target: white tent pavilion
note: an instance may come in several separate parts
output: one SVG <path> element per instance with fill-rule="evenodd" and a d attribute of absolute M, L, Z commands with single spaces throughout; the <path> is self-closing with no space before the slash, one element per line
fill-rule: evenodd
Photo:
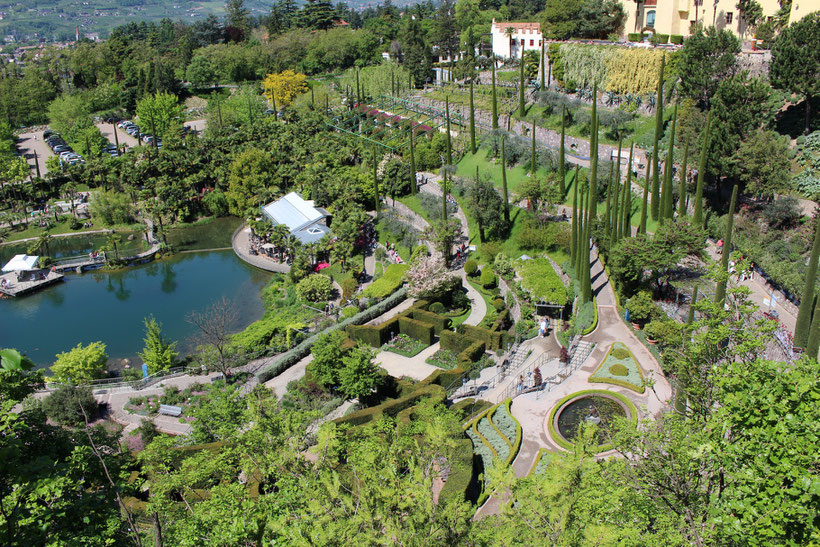
<path fill-rule="evenodd" d="M 24 271 L 28 271 L 37 269 L 37 263 L 40 256 L 35 256 L 20 254 L 22 255 L 16 255 L 7 263 L 2 268 L 2 272 Z"/>

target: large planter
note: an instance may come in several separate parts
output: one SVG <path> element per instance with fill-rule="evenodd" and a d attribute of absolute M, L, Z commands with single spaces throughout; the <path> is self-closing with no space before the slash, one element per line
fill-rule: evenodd
<path fill-rule="evenodd" d="M 637 331 L 641 329 L 641 328 L 640 324 L 633 322 L 632 325 L 633 330 Z"/>
<path fill-rule="evenodd" d="M 658 341 L 647 337 L 647 339 L 646 340 L 649 345 L 655 345 L 659 342 Z"/>

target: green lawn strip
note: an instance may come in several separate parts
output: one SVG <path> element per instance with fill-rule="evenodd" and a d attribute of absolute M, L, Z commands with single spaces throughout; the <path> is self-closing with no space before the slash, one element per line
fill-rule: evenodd
<path fill-rule="evenodd" d="M 483 289 L 480 284 L 473 282 L 468 276 L 467 280 L 470 285 L 481 295 L 485 302 L 487 307 L 487 310 L 494 309 L 493 302 L 493 297 L 485 293 Z"/>
<path fill-rule="evenodd" d="M 523 120 L 516 110 L 513 115 L 514 119 L 530 122 L 535 119 L 537 125 L 560 133 L 561 119 L 560 112 L 546 115 L 546 108 L 536 104 L 529 106 Z M 655 116 L 637 115 L 626 127 L 625 138 L 631 141 L 640 142 L 646 138 L 650 138 L 655 128 Z M 566 135 L 589 141 L 588 129 L 578 124 L 573 124 L 565 127 Z M 602 127 L 598 138 L 601 144 L 617 145 L 619 140 L 610 138 L 606 133 L 606 129 Z M 591 111 L 591 106 L 581 108 L 587 111 Z M 600 107 L 603 110 L 618 110 Z"/>
<path fill-rule="evenodd" d="M 471 307 L 468 306 L 463 313 L 457 316 L 451 317 L 451 328 L 453 329 L 464 322 L 469 316 L 472 310 Z"/>
<path fill-rule="evenodd" d="M 601 395 L 610 396 L 625 404 L 630 414 L 629 418 L 633 425 L 637 425 L 637 418 L 638 414 L 635 405 L 625 396 L 613 391 L 590 389 L 572 393 L 563 398 L 554 406 L 549 415 L 547 423 L 551 440 L 563 448 L 570 451 L 574 450 L 574 444 L 567 441 L 556 430 L 554 426 L 554 420 L 556 412 L 567 402 L 577 397 L 585 395 Z M 597 452 L 603 452 L 612 449 L 612 444 L 598 445 Z"/>
<path fill-rule="evenodd" d="M 408 207 L 412 211 L 425 220 L 430 224 L 431 220 L 429 214 L 421 205 L 420 201 L 419 194 L 414 194 L 412 195 L 405 196 L 398 198 L 398 201 Z"/>
<path fill-rule="evenodd" d="M 644 375 L 640 365 L 626 345 L 620 342 L 615 342 L 610 347 L 604 358 L 589 379 L 590 383 L 605 383 L 619 386 L 627 388 L 642 394 L 645 392 Z M 614 374 L 611 370 L 612 366 L 621 365 L 628 373 L 626 376 Z M 624 354 L 626 356 L 615 357 L 620 354 Z"/>
<path fill-rule="evenodd" d="M 500 161 L 496 163 L 491 161 L 488 155 L 490 151 L 486 149 L 479 149 L 476 154 L 466 153 L 457 165 L 457 176 L 474 179 L 476 166 L 478 166 L 479 170 L 482 175 L 488 174 L 498 190 L 502 191 L 502 177 Z M 507 180 L 509 193 L 517 195 L 519 191 L 518 189 L 522 182 L 528 178 L 529 170 L 522 165 L 518 165 L 507 169 Z M 546 169 L 541 168 L 536 170 L 536 176 L 544 178 L 548 173 Z M 530 161 L 528 156 L 523 163 Z"/>
<path fill-rule="evenodd" d="M 88 232 L 97 232 L 102 229 L 115 231 L 118 233 L 122 231 L 135 232 L 140 232 L 146 227 L 141 224 L 106 226 L 96 226 L 74 230 L 69 227 L 69 219 L 61 220 L 56 223 L 53 222 L 53 217 L 50 216 L 53 227 L 49 230 L 49 234 L 53 236 L 59 234 L 83 235 Z M 12 242 L 30 238 L 36 238 L 43 234 L 44 230 L 38 225 L 39 218 L 37 219 L 32 219 L 27 228 L 22 231 L 10 230 L 5 242 Z M 89 235 L 98 235 L 105 236 L 102 233 L 94 234 Z"/>

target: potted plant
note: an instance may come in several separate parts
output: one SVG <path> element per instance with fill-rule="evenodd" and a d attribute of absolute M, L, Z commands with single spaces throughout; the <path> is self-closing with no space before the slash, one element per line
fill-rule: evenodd
<path fill-rule="evenodd" d="M 630 298 L 625 307 L 629 312 L 633 327 L 636 331 L 649 320 L 655 307 L 651 294 L 647 291 L 642 291 Z"/>
<path fill-rule="evenodd" d="M 646 324 L 644 330 L 648 344 L 653 345 L 657 344 L 659 339 L 663 339 L 665 333 L 667 329 L 667 327 L 663 321 L 659 320 L 653 320 Z"/>

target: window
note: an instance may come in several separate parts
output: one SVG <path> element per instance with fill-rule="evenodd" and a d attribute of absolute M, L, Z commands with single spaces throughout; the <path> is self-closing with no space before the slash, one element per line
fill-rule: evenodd
<path fill-rule="evenodd" d="M 732 24 L 733 18 L 733 14 L 732 12 L 728 12 L 726 15 L 726 24 Z"/>
<path fill-rule="evenodd" d="M 534 40 L 531 39 L 530 41 L 530 45 L 531 47 L 534 46 Z"/>
<path fill-rule="evenodd" d="M 539 40 L 539 47 L 542 47 L 543 43 L 543 41 L 541 40 Z"/>
<path fill-rule="evenodd" d="M 523 39 L 520 40 L 520 45 L 523 47 L 525 44 L 525 40 Z"/>
<path fill-rule="evenodd" d="M 656 16 L 656 12 L 655 10 L 651 10 L 647 12 L 646 17 L 646 26 L 654 28 Z"/>

